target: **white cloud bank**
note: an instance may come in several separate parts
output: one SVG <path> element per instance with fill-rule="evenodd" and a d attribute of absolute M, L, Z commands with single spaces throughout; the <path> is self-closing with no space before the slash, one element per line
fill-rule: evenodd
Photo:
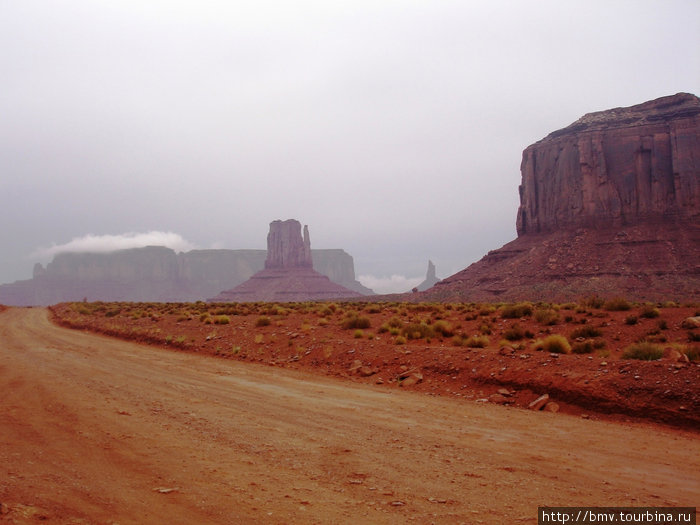
<path fill-rule="evenodd" d="M 402 293 L 407 292 L 422 282 L 425 279 L 421 277 L 409 277 L 394 274 L 389 277 L 376 277 L 372 275 L 360 275 L 358 278 L 361 284 L 371 289 L 379 294 Z"/>
<path fill-rule="evenodd" d="M 50 258 L 61 252 L 109 252 L 118 250 L 151 246 L 165 246 L 178 252 L 191 250 L 196 247 L 186 240 L 179 234 L 171 232 L 151 231 L 143 233 L 130 232 L 114 235 L 98 235 L 88 234 L 84 236 L 75 238 L 64 244 L 53 244 L 48 248 L 39 248 L 34 255 L 43 258 Z"/>

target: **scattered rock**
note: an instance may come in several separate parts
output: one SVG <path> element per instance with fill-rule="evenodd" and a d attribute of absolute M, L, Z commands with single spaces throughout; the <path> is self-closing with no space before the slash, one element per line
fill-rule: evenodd
<path fill-rule="evenodd" d="M 682 328 L 687 329 L 689 329 L 700 328 L 700 316 L 696 316 L 694 317 L 689 317 L 685 319 L 682 323 Z"/>
<path fill-rule="evenodd" d="M 412 386 L 419 383 L 423 380 L 423 374 L 419 371 L 415 371 L 409 375 L 404 378 L 400 377 L 400 386 L 405 387 Z"/>
<path fill-rule="evenodd" d="M 163 494 L 167 494 L 178 491 L 179 487 L 168 488 L 158 487 L 153 489 L 154 492 L 157 492 Z"/>
<path fill-rule="evenodd" d="M 368 366 L 363 366 L 356 370 L 358 374 L 363 377 L 368 377 L 373 375 L 377 373 L 379 371 L 375 368 L 372 368 Z"/>
<path fill-rule="evenodd" d="M 511 396 L 513 392 L 505 388 L 499 388 L 497 392 L 502 395 L 505 396 Z"/>
<path fill-rule="evenodd" d="M 503 405 L 511 402 L 512 401 L 505 396 L 499 393 L 497 393 L 489 396 L 488 400 L 492 403 L 499 404 Z"/>
<path fill-rule="evenodd" d="M 352 363 L 348 370 L 352 373 L 357 372 L 363 365 L 362 361 L 358 359 L 355 359 Z"/>
<path fill-rule="evenodd" d="M 559 411 L 559 406 L 560 405 L 555 402 L 548 402 L 544 407 L 542 411 L 555 413 Z"/>
<path fill-rule="evenodd" d="M 543 394 L 528 405 L 529 410 L 541 410 L 547 403 L 549 399 L 549 395 L 547 394 Z"/>

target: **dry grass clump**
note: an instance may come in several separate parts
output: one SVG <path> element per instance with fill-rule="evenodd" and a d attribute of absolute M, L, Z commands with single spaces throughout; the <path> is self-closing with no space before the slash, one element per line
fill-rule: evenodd
<path fill-rule="evenodd" d="M 489 337 L 485 336 L 471 335 L 473 336 L 466 336 L 462 334 L 454 336 L 453 341 L 454 346 L 465 346 L 469 348 L 486 348 L 490 343 Z"/>
<path fill-rule="evenodd" d="M 639 315 L 643 318 L 658 318 L 660 315 L 660 311 L 655 307 L 651 305 L 646 305 L 642 307 Z"/>
<path fill-rule="evenodd" d="M 401 330 L 401 335 L 410 340 L 413 339 L 418 339 L 429 338 L 433 337 L 435 332 L 431 326 L 424 322 L 417 323 L 413 322 L 403 326 Z"/>
<path fill-rule="evenodd" d="M 632 308 L 632 304 L 624 298 L 618 298 L 620 297 L 610 299 L 603 304 L 603 309 L 610 311 L 627 311 Z"/>
<path fill-rule="evenodd" d="M 535 320 L 542 325 L 549 326 L 557 324 L 559 321 L 559 313 L 555 310 L 551 308 L 542 308 L 535 310 L 534 315 Z"/>
<path fill-rule="evenodd" d="M 272 323 L 270 317 L 266 316 L 261 316 L 256 320 L 255 325 L 257 327 L 261 327 L 268 326 Z"/>
<path fill-rule="evenodd" d="M 663 347 L 658 344 L 645 341 L 632 344 L 626 347 L 623 352 L 622 358 L 627 359 L 647 360 L 648 361 L 660 359 L 663 355 Z"/>
<path fill-rule="evenodd" d="M 371 327 L 371 322 L 369 318 L 362 316 L 358 316 L 357 314 L 353 313 L 344 320 L 341 325 L 343 329 L 365 329 Z"/>
<path fill-rule="evenodd" d="M 450 337 L 454 335 L 454 332 L 451 325 L 447 321 L 439 320 L 432 324 L 432 329 L 434 333 L 438 334 L 444 337 Z"/>
<path fill-rule="evenodd" d="M 590 326 L 585 326 L 573 330 L 570 336 L 572 340 L 573 339 L 583 338 L 585 339 L 590 338 L 594 338 L 602 336 L 602 332 L 600 329 Z"/>
<path fill-rule="evenodd" d="M 528 303 L 518 303 L 514 304 L 502 306 L 500 311 L 502 319 L 517 319 L 531 316 L 533 312 L 533 308 L 532 304 Z"/>
<path fill-rule="evenodd" d="M 558 334 L 554 334 L 548 336 L 542 340 L 537 341 L 534 346 L 536 350 L 539 350 L 551 353 L 564 354 L 569 354 L 571 351 L 571 347 L 566 337 Z"/>

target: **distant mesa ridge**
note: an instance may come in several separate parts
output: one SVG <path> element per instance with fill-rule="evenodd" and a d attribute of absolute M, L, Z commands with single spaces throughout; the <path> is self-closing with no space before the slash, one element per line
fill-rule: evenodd
<path fill-rule="evenodd" d="M 264 269 L 251 276 L 248 280 L 229 290 L 223 291 L 209 300 L 213 302 L 244 302 L 265 301 L 286 302 L 360 297 L 362 294 L 336 283 L 313 269 L 312 255 L 308 227 L 304 226 L 303 239 L 301 232 L 301 224 L 293 219 L 284 221 L 278 220 L 271 222 L 267 240 L 268 249 Z"/>
<path fill-rule="evenodd" d="M 264 267 L 267 255 L 266 250 L 229 250 L 225 249 L 197 250 L 181 253 L 162 246 L 151 246 L 104 253 L 60 253 L 45 267 L 37 263 L 34 268 L 33 278 L 9 284 L 0 285 L 0 303 L 19 306 L 34 305 L 47 305 L 65 301 L 91 300 L 116 301 L 189 301 L 204 300 L 245 281 Z M 361 295 L 372 295 L 373 291 L 363 286 L 356 280 L 353 257 L 341 249 L 311 250 L 314 271 Z"/>
<path fill-rule="evenodd" d="M 478 262 L 438 283 L 424 294 L 417 294 L 410 300 L 457 300 L 480 301 L 525 300 L 573 300 L 589 294 L 618 295 L 637 300 L 696 300 L 700 295 L 700 99 L 692 94 L 680 93 L 629 107 L 589 113 L 567 127 L 552 133 L 524 150 L 521 165 L 520 205 L 517 211 L 517 239 L 489 253 Z"/>

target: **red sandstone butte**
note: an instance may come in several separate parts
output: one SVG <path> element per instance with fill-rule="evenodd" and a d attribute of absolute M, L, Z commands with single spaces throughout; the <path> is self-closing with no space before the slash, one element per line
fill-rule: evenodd
<path fill-rule="evenodd" d="M 268 250 L 264 269 L 253 275 L 250 279 L 231 289 L 222 292 L 208 301 L 213 302 L 255 302 L 259 301 L 282 302 L 338 299 L 363 296 L 361 294 L 335 283 L 325 276 L 313 270 L 308 227 L 304 225 L 304 234 L 302 239 L 300 222 L 291 219 L 284 221 L 278 220 L 271 222 L 267 240 Z"/>
<path fill-rule="evenodd" d="M 700 99 L 692 94 L 681 93 L 632 106 L 587 114 L 566 128 L 556 131 L 525 149 L 521 165 L 522 179 L 516 225 L 518 238 L 454 275 L 443 280 L 426 292 L 413 295 L 410 300 L 508 301 L 517 300 L 567 301 L 589 295 L 622 296 L 637 300 L 696 300 L 700 295 Z"/>

